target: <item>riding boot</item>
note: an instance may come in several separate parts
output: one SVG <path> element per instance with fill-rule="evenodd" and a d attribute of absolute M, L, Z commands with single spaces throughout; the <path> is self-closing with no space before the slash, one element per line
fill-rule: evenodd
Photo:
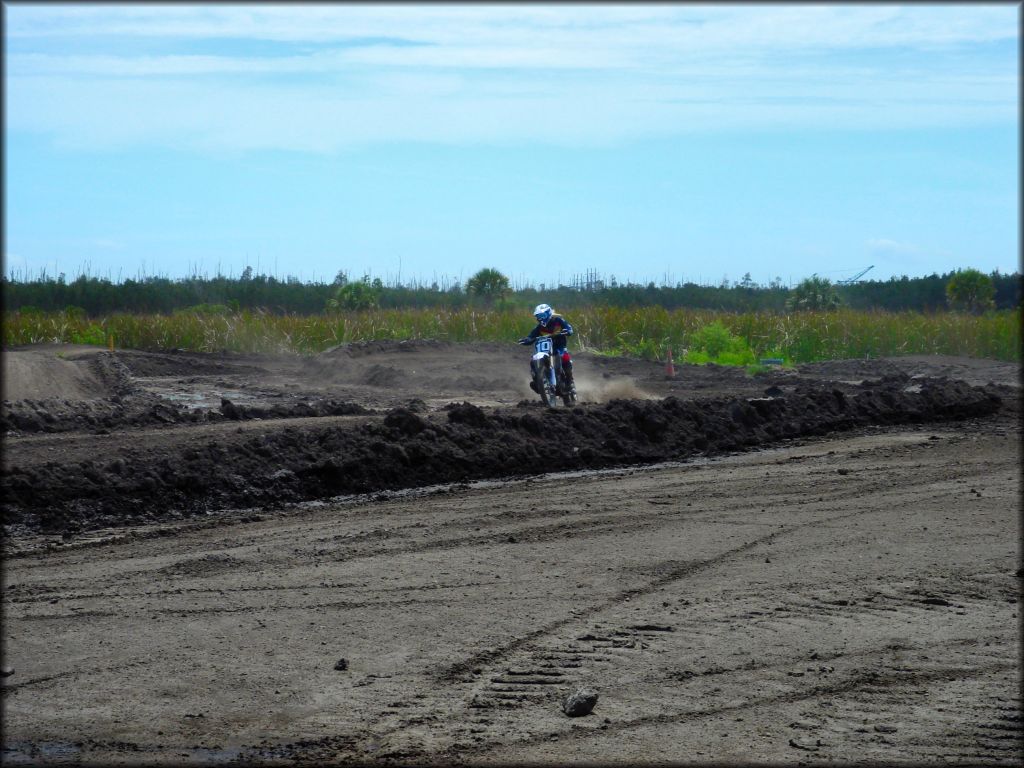
<path fill-rule="evenodd" d="M 568 388 L 574 388 L 573 369 L 573 364 L 571 360 L 566 362 L 563 362 L 562 367 L 563 374 Z"/>

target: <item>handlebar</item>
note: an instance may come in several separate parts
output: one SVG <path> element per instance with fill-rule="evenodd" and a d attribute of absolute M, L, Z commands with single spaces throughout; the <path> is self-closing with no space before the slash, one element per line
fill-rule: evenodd
<path fill-rule="evenodd" d="M 518 339 L 517 344 L 523 345 L 527 345 L 532 343 L 535 341 L 528 338 L 523 338 L 519 340 Z M 560 336 L 567 336 L 571 335 L 565 330 L 550 335 L 551 337 Z"/>

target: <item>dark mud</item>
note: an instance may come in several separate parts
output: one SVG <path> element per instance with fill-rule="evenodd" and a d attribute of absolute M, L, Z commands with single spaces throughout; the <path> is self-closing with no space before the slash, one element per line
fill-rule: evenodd
<path fill-rule="evenodd" d="M 782 440 L 879 425 L 914 424 L 989 416 L 1003 403 L 997 386 L 973 386 L 957 379 L 912 377 L 899 371 L 877 380 L 858 382 L 798 381 L 768 389 L 775 396 L 613 401 L 550 411 L 529 400 L 516 407 L 482 408 L 466 402 L 428 413 L 417 406 L 392 408 L 384 416 L 350 422 L 287 424 L 264 432 L 198 433 L 193 440 L 171 446 L 123 441 L 118 449 L 72 464 L 63 461 L 13 462 L 0 480 L 4 526 L 70 534 L 98 527 L 185 518 L 229 508 L 269 506 L 345 495 L 480 479 L 641 464 L 752 449 Z M 149 400 L 145 393 L 119 395 L 117 388 L 126 375 L 109 359 L 113 393 L 107 401 L 89 401 L 94 411 L 77 415 L 99 429 L 136 425 L 366 412 L 356 404 L 332 400 L 276 406 L 279 410 L 239 406 L 225 400 L 218 411 L 197 411 Z M 5 429 L 57 429 L 60 406 L 21 401 L 4 407 Z"/>

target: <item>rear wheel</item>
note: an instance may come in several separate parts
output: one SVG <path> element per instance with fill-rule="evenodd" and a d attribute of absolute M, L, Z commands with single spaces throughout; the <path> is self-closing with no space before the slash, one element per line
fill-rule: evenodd
<path fill-rule="evenodd" d="M 577 403 L 577 395 L 570 369 L 567 371 L 564 365 L 558 365 L 559 387 L 559 393 L 566 407 L 571 407 Z"/>

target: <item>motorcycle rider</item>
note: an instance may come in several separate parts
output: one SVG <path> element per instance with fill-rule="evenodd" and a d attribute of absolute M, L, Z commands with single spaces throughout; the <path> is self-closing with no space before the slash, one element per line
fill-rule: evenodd
<path fill-rule="evenodd" d="M 573 389 L 572 361 L 567 348 L 567 337 L 575 334 L 572 326 L 548 304 L 542 303 L 535 308 L 533 313 L 537 323 L 536 327 L 525 337 L 519 340 L 519 344 L 529 344 L 534 342 L 539 335 L 551 336 L 558 359 L 561 363 L 562 372 L 561 376 L 568 389 Z M 531 389 L 536 389 L 532 378 L 530 384 Z"/>

